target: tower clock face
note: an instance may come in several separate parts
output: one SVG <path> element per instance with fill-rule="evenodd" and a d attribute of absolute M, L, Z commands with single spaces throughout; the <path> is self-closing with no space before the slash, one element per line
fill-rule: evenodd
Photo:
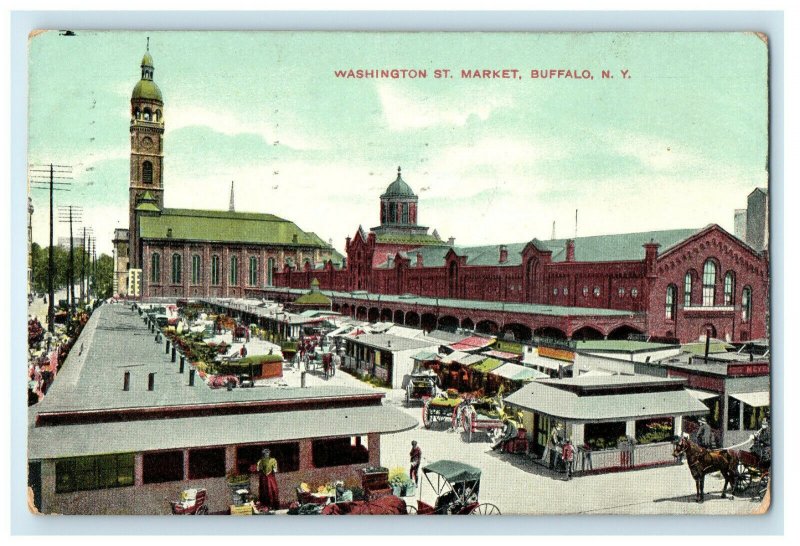
<path fill-rule="evenodd" d="M 141 145 L 143 149 L 148 150 L 152 149 L 154 145 L 153 140 L 149 137 L 144 137 L 141 141 Z"/>

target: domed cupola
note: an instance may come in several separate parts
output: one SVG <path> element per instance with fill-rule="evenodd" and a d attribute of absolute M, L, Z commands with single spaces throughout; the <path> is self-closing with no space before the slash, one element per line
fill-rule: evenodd
<path fill-rule="evenodd" d="M 155 101 L 163 104 L 163 98 L 160 90 L 153 80 L 154 65 L 152 56 L 149 52 L 149 37 L 148 42 L 147 50 L 142 59 L 141 64 L 141 78 L 134 88 L 131 99 L 134 100 L 142 100 Z"/>
<path fill-rule="evenodd" d="M 380 196 L 381 202 L 380 219 L 381 217 L 381 226 L 415 226 L 417 221 L 417 204 L 418 198 L 409 185 L 401 178 L 401 167 L 398 167 L 396 179 L 390 183 L 385 192 Z"/>

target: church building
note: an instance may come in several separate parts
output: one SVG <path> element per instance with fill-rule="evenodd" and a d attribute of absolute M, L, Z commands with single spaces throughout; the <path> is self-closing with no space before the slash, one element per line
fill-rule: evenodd
<path fill-rule="evenodd" d="M 292 222 L 271 214 L 235 211 L 233 182 L 231 188 L 229 209 L 225 211 L 164 208 L 164 155 L 165 105 L 161 91 L 153 79 L 154 63 L 148 48 L 141 62 L 141 78 L 134 88 L 131 96 L 129 214 L 129 229 L 116 229 L 114 236 L 116 293 L 133 297 L 239 297 L 248 288 L 273 286 L 273 271 L 284 267 L 313 269 L 322 267 L 327 263 L 341 265 L 342 256 L 313 232 L 305 232 Z"/>

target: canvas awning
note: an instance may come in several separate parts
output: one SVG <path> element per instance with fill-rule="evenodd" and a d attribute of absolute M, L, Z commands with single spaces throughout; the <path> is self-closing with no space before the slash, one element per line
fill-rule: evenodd
<path fill-rule="evenodd" d="M 760 392 L 740 393 L 729 393 L 730 396 L 753 407 L 770 406 L 769 391 L 758 391 Z"/>
<path fill-rule="evenodd" d="M 719 393 L 717 393 L 701 390 L 692 389 L 686 388 L 685 390 L 697 399 L 702 401 L 720 396 Z"/>
<path fill-rule="evenodd" d="M 480 363 L 470 366 L 470 369 L 477 372 L 484 373 L 488 373 L 504 364 L 504 362 L 492 358 L 488 358 Z"/>
<path fill-rule="evenodd" d="M 440 475 L 449 482 L 456 483 L 479 480 L 481 475 L 481 470 L 475 467 L 458 462 L 446 460 L 440 460 L 426 466 L 422 469 L 424 473 L 432 473 Z"/>
<path fill-rule="evenodd" d="M 428 351 L 422 351 L 410 357 L 414 360 L 419 361 L 427 361 L 440 360 L 440 356 L 436 353 Z"/>
<path fill-rule="evenodd" d="M 518 381 L 533 380 L 539 378 L 549 378 L 549 375 L 539 371 L 516 364 L 510 363 L 505 363 L 489 372 L 494 375 L 508 379 Z"/>
<path fill-rule="evenodd" d="M 506 360 L 512 360 L 517 361 L 521 360 L 523 355 L 519 354 L 502 351 L 496 350 L 491 350 L 483 354 L 496 358 Z"/>
<path fill-rule="evenodd" d="M 485 338 L 477 336 L 472 336 L 450 345 L 448 346 L 455 351 L 474 351 L 488 346 L 494 343 L 495 340 L 491 338 Z"/>

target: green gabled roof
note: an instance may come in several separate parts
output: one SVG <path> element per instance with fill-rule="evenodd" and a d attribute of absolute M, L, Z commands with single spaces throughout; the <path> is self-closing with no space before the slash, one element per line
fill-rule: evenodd
<path fill-rule="evenodd" d="M 156 200 L 152 193 L 148 190 L 147 190 L 139 197 L 139 201 L 148 201 L 155 202 Z"/>
<path fill-rule="evenodd" d="M 312 292 L 307 294 L 303 295 L 296 299 L 293 303 L 296 305 L 330 305 L 331 302 L 330 298 L 319 292 Z"/>
<path fill-rule="evenodd" d="M 385 244 L 389 243 L 400 244 L 431 245 L 442 245 L 446 244 L 439 239 L 432 235 L 426 234 L 395 234 L 385 233 L 376 235 L 376 242 Z"/>
<path fill-rule="evenodd" d="M 660 244 L 659 255 L 665 251 L 699 232 L 699 228 L 670 230 L 581 237 L 575 238 L 575 262 L 637 261 L 643 260 L 645 256 L 643 245 L 652 240 Z M 528 242 L 506 244 L 507 260 L 501 264 L 499 260 L 500 255 L 499 244 L 467 247 L 456 246 L 452 247 L 456 255 L 466 257 L 466 266 L 519 266 L 522 262 L 521 252 L 530 242 L 541 251 L 552 251 L 551 258 L 554 263 L 563 262 L 566 257 L 566 239 L 555 239 L 543 241 L 535 239 Z M 411 249 L 406 252 L 412 258 L 418 253 L 422 254 L 424 267 L 440 267 L 444 265 L 444 258 L 451 247 L 447 246 L 432 247 Z"/>
<path fill-rule="evenodd" d="M 590 340 L 588 341 L 578 341 L 576 344 L 576 350 L 581 351 L 592 351 L 601 352 L 605 351 L 612 352 L 629 352 L 650 351 L 679 348 L 679 345 L 670 344 L 625 340 Z"/>
<path fill-rule="evenodd" d="M 160 210 L 157 205 L 151 202 L 142 202 L 137 205 L 135 210 L 141 212 L 159 212 Z"/>
<path fill-rule="evenodd" d="M 322 248 L 329 248 L 319 237 L 305 232 L 292 222 L 270 214 L 249 213 L 184 209 L 164 209 L 159 216 L 145 216 L 140 219 L 140 238 L 145 239 L 167 239 L 167 230 L 172 229 L 171 239 L 178 240 L 267 245 L 292 245 Z"/>

